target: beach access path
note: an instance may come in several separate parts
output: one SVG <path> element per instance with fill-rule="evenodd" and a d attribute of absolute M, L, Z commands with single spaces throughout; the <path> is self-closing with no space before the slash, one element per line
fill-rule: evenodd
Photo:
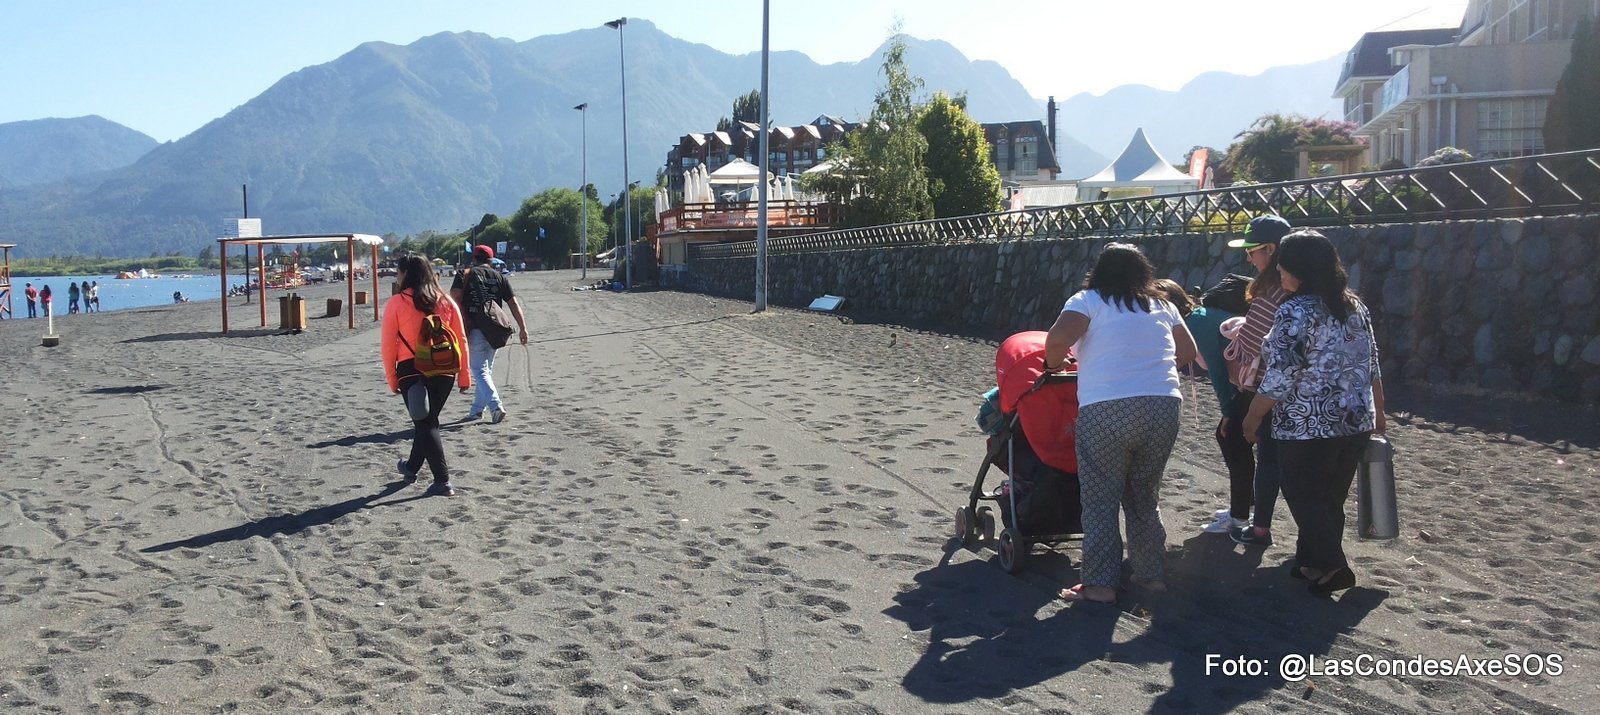
<path fill-rule="evenodd" d="M 62 346 L 40 347 L 43 321 L 0 321 L 0 479 L 0 709 L 12 712 L 928 713 L 1323 712 L 1592 712 L 1600 698 L 1600 523 L 1600 428 L 1591 409 L 1395 389 L 1390 402 L 1403 536 L 1395 542 L 1347 542 L 1361 583 L 1335 600 L 1315 600 L 1287 573 L 1295 527 L 1280 503 L 1272 549 L 1248 549 L 1198 529 L 1225 500 L 1226 480 L 1211 433 L 1217 409 L 1205 386 L 1184 410 L 1184 428 L 1162 492 L 1172 592 L 1124 591 L 1117 607 L 1064 604 L 1054 594 L 1076 580 L 1077 545 L 1037 555 L 1022 575 L 1005 575 L 987 544 L 958 547 L 951 524 L 984 455 L 973 415 L 993 376 L 994 337 L 899 323 L 881 316 L 816 314 L 678 292 L 576 292 L 577 271 L 515 275 L 533 340 L 501 351 L 497 374 L 510 416 L 503 424 L 462 423 L 471 397 L 453 394 L 443 416 L 458 498 L 425 497 L 394 474 L 411 436 L 400 401 L 384 387 L 371 312 L 358 312 L 358 330 L 317 315 L 299 336 L 252 328 L 255 309 L 234 298 L 237 334 L 223 338 L 215 301 L 88 315 L 57 324 Z M 1560 655 L 1562 675 L 1315 676 L 1286 683 L 1279 660 L 1291 653 L 1352 660 Z M 1244 657 L 1268 675 L 1228 676 L 1215 664 Z M 343 285 L 302 288 L 313 313 Z"/>

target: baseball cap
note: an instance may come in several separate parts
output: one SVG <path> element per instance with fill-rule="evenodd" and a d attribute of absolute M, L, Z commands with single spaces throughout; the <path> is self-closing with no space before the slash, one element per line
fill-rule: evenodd
<path fill-rule="evenodd" d="M 1232 248 L 1239 248 L 1250 249 L 1267 244 L 1277 244 L 1285 236 L 1292 231 L 1291 225 L 1281 217 L 1270 215 L 1255 217 L 1248 224 L 1244 233 L 1244 238 L 1232 239 L 1227 245 Z"/>
<path fill-rule="evenodd" d="M 482 244 L 474 247 L 474 253 L 477 254 L 482 253 L 486 259 L 494 259 L 494 250 L 490 245 Z"/>

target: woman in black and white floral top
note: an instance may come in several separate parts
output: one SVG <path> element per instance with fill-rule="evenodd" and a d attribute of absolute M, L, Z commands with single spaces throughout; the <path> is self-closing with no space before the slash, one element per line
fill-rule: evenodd
<path fill-rule="evenodd" d="M 1343 552 L 1344 506 L 1357 467 L 1372 432 L 1385 430 L 1381 375 L 1370 313 L 1348 286 L 1347 274 L 1331 241 L 1316 231 L 1300 231 L 1283 238 L 1277 255 L 1283 287 L 1293 295 L 1278 308 L 1273 326 L 1262 346 L 1265 373 L 1244 425 L 1245 436 L 1253 439 L 1255 429 L 1270 411 L 1272 437 L 1278 441 L 1283 496 L 1299 528 L 1295 565 L 1290 575 L 1309 580 L 1311 593 L 1325 596 L 1353 586 L 1356 580 Z"/>

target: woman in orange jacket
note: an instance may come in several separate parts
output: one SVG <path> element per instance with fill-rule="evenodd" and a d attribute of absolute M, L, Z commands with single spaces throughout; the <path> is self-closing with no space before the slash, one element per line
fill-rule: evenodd
<path fill-rule="evenodd" d="M 409 457 L 398 462 L 398 471 L 409 482 L 414 482 L 425 461 L 432 471 L 433 482 L 426 492 L 431 495 L 455 496 L 439 429 L 439 415 L 449 395 L 452 382 L 464 393 L 472 388 L 470 373 L 463 370 L 454 375 L 423 376 L 414 365 L 414 347 L 421 336 L 424 317 L 435 313 L 458 337 L 465 335 L 460 310 L 439 284 L 431 265 L 423 256 L 411 255 L 400 259 L 397 280 L 401 290 L 386 303 L 381 332 L 381 353 L 389 388 L 402 396 L 414 426 L 413 441 Z M 468 364 L 467 340 L 460 339 L 461 364 Z"/>

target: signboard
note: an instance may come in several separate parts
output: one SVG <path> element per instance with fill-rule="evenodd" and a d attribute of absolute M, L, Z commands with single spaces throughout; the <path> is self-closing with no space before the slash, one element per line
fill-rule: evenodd
<path fill-rule="evenodd" d="M 1208 149 L 1204 148 L 1197 148 L 1193 153 L 1191 157 L 1191 161 L 1188 172 L 1191 178 L 1195 179 L 1197 187 L 1204 187 L 1207 177 Z"/>
<path fill-rule="evenodd" d="M 225 220 L 224 236 L 242 238 L 258 238 L 262 236 L 261 218 L 233 218 Z"/>
<path fill-rule="evenodd" d="M 497 255 L 502 255 L 506 254 L 507 250 L 507 242 L 501 241 L 496 243 L 495 247 L 495 251 Z"/>

